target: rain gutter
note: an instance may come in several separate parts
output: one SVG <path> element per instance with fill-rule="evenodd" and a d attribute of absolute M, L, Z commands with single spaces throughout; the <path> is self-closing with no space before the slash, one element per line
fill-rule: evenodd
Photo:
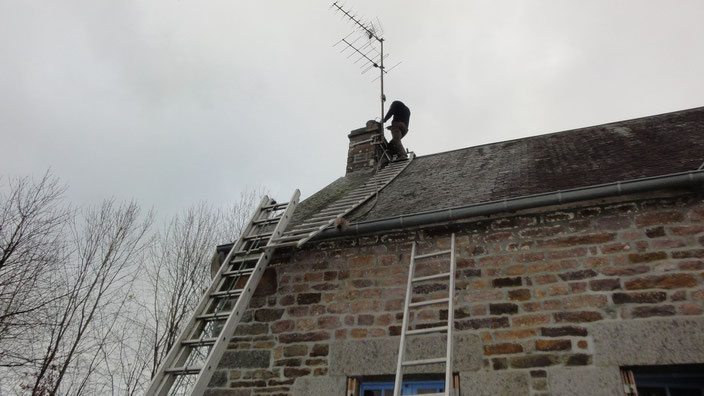
<path fill-rule="evenodd" d="M 698 170 L 611 183 L 558 191 L 524 196 L 496 201 L 491 201 L 446 209 L 424 212 L 350 224 L 347 230 L 343 232 L 333 229 L 327 229 L 318 235 L 317 240 L 329 238 L 367 234 L 394 229 L 408 228 L 437 223 L 450 222 L 474 217 L 568 203 L 631 194 L 660 189 L 683 188 L 704 185 L 704 170 Z"/>

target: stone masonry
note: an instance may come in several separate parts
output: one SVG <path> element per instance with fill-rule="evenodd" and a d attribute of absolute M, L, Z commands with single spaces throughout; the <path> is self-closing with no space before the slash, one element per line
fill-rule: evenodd
<path fill-rule="evenodd" d="M 212 380 L 208 395 L 344 395 L 347 376 L 394 375 L 411 245 L 417 240 L 419 254 L 448 248 L 451 232 L 457 235 L 457 268 L 454 365 L 460 376 L 462 395 L 538 395 L 587 394 L 618 394 L 623 391 L 618 378 L 618 366 L 645 364 L 704 363 L 704 206 L 702 191 L 643 195 L 543 209 L 418 229 L 316 242 L 299 250 L 277 255 L 271 265 L 270 275 L 261 287 Z M 441 325 L 448 310 L 432 306 L 412 312 L 413 328 Z M 429 282 L 416 287 L 413 295 L 439 299 L 447 295 L 446 282 Z M 419 265 L 417 276 L 441 271 L 447 262 L 437 258 Z M 418 342 L 413 353 L 428 354 L 438 349 L 438 340 L 428 338 Z M 442 365 L 428 371 L 442 373 Z"/>
<path fill-rule="evenodd" d="M 374 121 L 368 121 L 366 127 L 361 128 L 351 131 L 348 137 L 350 141 L 348 149 L 348 155 L 346 169 L 346 174 L 357 173 L 369 173 L 376 170 L 377 164 L 382 155 L 380 146 L 372 143 L 373 139 L 383 140 L 383 133 L 380 128 L 379 124 Z"/>

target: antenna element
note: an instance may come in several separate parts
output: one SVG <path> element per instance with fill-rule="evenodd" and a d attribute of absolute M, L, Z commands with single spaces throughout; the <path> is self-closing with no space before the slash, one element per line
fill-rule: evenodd
<path fill-rule="evenodd" d="M 384 51 L 384 42 L 382 26 L 377 17 L 377 25 L 371 22 L 367 23 L 362 22 L 358 17 L 351 12 L 345 9 L 336 1 L 331 6 L 335 12 L 341 13 L 344 18 L 352 22 L 355 30 L 332 46 L 336 46 L 345 43 L 341 53 L 349 52 L 348 58 L 355 58 L 354 64 L 364 61 L 361 65 L 362 74 L 364 74 L 373 68 L 379 68 L 379 76 L 372 81 L 380 80 L 380 92 L 381 110 L 380 121 L 383 129 L 384 105 L 386 98 L 384 94 L 384 74 L 388 73 L 384 66 L 384 60 L 389 56 Z M 398 66 L 399 63 L 393 66 L 390 70 Z M 359 42 L 363 38 L 361 44 Z"/>

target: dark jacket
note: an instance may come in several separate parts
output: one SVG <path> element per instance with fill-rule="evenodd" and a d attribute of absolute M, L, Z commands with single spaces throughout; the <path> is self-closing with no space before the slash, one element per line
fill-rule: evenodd
<path fill-rule="evenodd" d="M 387 120 L 393 116 L 392 124 L 394 122 L 404 122 L 408 127 L 410 116 L 410 110 L 405 104 L 400 101 L 393 101 L 385 117 L 384 118 L 384 122 L 389 121 Z"/>

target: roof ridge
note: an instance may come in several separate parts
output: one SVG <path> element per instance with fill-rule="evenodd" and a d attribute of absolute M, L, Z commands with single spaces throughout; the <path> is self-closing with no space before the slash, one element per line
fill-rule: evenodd
<path fill-rule="evenodd" d="M 575 128 L 559 131 L 545 133 L 501 141 L 487 143 L 439 152 L 423 155 L 418 155 L 416 159 L 446 154 L 459 151 L 472 149 L 501 144 L 511 143 L 533 139 L 546 137 L 554 135 L 564 134 L 577 131 L 600 127 L 605 127 L 611 125 L 631 122 L 665 116 L 679 114 L 683 114 L 694 111 L 699 111 L 704 110 L 704 106 L 703 106 L 681 110 L 662 113 L 648 116 L 644 116 L 617 121 L 610 122 Z"/>

